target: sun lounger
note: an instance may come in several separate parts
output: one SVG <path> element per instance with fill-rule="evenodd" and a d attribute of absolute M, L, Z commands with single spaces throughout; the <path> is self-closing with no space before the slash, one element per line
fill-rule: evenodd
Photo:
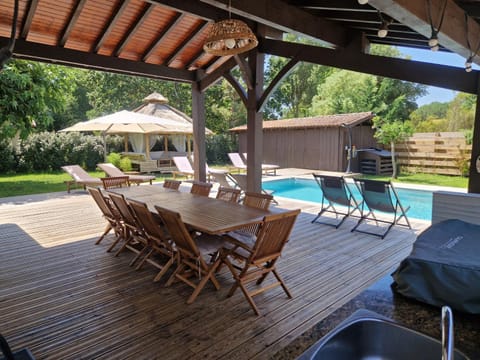
<path fill-rule="evenodd" d="M 194 170 L 187 156 L 181 156 L 179 157 L 173 157 L 173 160 L 178 170 L 173 172 L 174 178 L 178 175 L 188 176 L 194 176 Z M 211 169 L 206 163 L 206 172 L 208 176 L 208 180 L 210 181 L 210 176 L 217 174 L 225 174 L 229 171 L 218 169 Z"/>
<path fill-rule="evenodd" d="M 65 166 L 60 167 L 74 179 L 65 182 L 67 186 L 67 192 L 70 193 L 71 185 L 76 184 L 81 185 L 85 190 L 87 186 L 95 187 L 102 186 L 103 184 L 100 178 L 96 178 L 91 176 L 82 168 L 78 165 L 69 165 Z"/>
<path fill-rule="evenodd" d="M 358 204 L 351 192 L 343 177 L 339 176 L 329 176 L 318 174 L 312 174 L 322 192 L 322 204 L 321 209 L 317 216 L 312 220 L 312 224 L 316 222 L 327 225 L 333 226 L 337 228 L 350 216 L 356 211 L 360 212 Z M 320 217 L 326 212 L 329 212 L 335 214 L 337 221 L 335 222 L 323 220 L 319 221 Z M 336 207 L 336 204 L 346 209 L 345 210 L 341 210 Z"/>
<path fill-rule="evenodd" d="M 152 182 L 156 177 L 152 175 L 130 175 L 126 174 L 119 169 L 114 165 L 110 163 L 101 163 L 96 166 L 104 171 L 107 176 L 112 177 L 117 177 L 128 176 L 129 183 L 134 183 L 138 185 L 139 184 L 144 182 L 148 182 L 152 185 Z"/>
<path fill-rule="evenodd" d="M 411 229 L 411 226 L 406 214 L 409 209 L 402 206 L 399 197 L 390 181 L 359 179 L 354 178 L 355 183 L 359 190 L 364 200 L 361 205 L 361 217 L 357 223 L 351 231 L 356 231 L 381 237 L 383 239 L 395 224 L 407 227 Z M 382 233 L 372 232 L 357 228 L 366 220 L 374 220 L 378 226 L 379 222 L 387 224 L 387 226 Z M 385 214 L 390 215 L 390 219 L 380 217 L 379 212 Z M 403 219 L 403 223 L 398 222 Z"/>
<path fill-rule="evenodd" d="M 263 171 L 264 175 L 268 175 L 273 172 L 273 175 L 277 176 L 276 175 L 276 170 L 280 168 L 280 166 L 279 165 L 269 164 L 262 164 L 262 173 Z M 244 156 L 245 161 L 247 161 L 247 153 L 243 153 L 243 158 Z"/>

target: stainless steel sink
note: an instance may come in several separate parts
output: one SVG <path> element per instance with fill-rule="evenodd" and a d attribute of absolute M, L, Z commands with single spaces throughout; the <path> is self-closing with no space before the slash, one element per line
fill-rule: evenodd
<path fill-rule="evenodd" d="M 442 360 L 442 343 L 438 340 L 398 324 L 376 313 L 365 310 L 359 310 L 316 343 L 298 358 L 298 360 L 311 360 L 315 359 L 324 360 L 413 360 L 417 359 L 426 360 Z M 454 360 L 468 360 L 467 356 L 456 350 L 454 354 Z"/>

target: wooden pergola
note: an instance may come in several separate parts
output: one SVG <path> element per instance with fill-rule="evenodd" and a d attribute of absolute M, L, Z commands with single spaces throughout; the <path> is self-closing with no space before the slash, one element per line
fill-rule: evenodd
<path fill-rule="evenodd" d="M 455 52 L 479 65 L 480 59 L 476 52 L 480 35 L 480 5 L 477 1 L 457 0 L 370 0 L 363 6 L 356 0 L 308 0 L 292 1 L 270 0 L 186 0 L 182 1 L 166 0 L 19 0 L 19 12 L 13 57 L 147 77 L 191 83 L 192 89 L 192 116 L 194 120 L 194 151 L 196 178 L 205 179 L 205 129 L 204 91 L 222 77 L 231 83 L 247 108 L 248 142 L 248 189 L 254 191 L 261 187 L 262 137 L 262 109 L 270 94 L 295 65 L 304 61 L 455 90 L 473 94 L 479 94 L 479 72 L 475 70 L 468 73 L 461 68 L 369 55 L 369 44 L 374 43 L 427 49 L 433 28 L 438 35 L 441 51 Z M 233 56 L 217 57 L 204 52 L 203 45 L 212 22 L 230 17 L 244 20 L 254 30 L 260 45 L 247 53 Z M 470 173 L 469 192 L 480 193 L 480 175 L 474 166 L 480 153 L 480 112 L 476 112 Z M 9 44 L 14 10 L 14 0 L 5 0 L 0 3 L 0 47 Z M 266 53 L 291 59 L 271 83 L 264 89 L 264 59 Z M 317 39 L 322 46 L 313 46 L 281 41 L 284 33 L 292 33 Z M 238 66 L 241 70 L 245 88 L 232 76 L 231 70 Z M 378 37 L 377 32 L 383 21 L 389 26 L 387 37 Z"/>

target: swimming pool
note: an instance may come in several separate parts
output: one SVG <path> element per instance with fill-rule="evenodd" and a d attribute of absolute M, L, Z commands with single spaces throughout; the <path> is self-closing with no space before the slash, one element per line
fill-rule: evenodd
<path fill-rule="evenodd" d="M 277 180 L 267 181 L 263 182 L 263 189 L 274 191 L 274 195 L 294 199 L 321 203 L 322 199 L 322 193 L 320 188 L 314 179 L 288 178 Z M 417 190 L 395 187 L 401 202 L 404 207 L 410 206 L 407 217 L 431 221 L 432 213 L 432 192 L 423 190 Z M 360 194 L 354 184 L 347 183 L 356 199 L 360 199 Z"/>

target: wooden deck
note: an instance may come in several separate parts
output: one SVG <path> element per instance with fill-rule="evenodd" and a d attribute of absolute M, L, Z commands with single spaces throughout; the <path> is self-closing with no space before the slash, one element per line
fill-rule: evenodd
<path fill-rule="evenodd" d="M 279 287 L 256 297 L 262 316 L 256 317 L 240 291 L 227 300 L 226 294 L 232 281 L 228 272 L 222 272 L 219 277 L 222 288 L 217 292 L 208 284 L 193 305 L 184 304 L 191 289 L 180 283 L 164 288 L 164 280 L 158 283 L 151 282 L 157 270 L 147 265 L 138 272 L 127 266 L 132 254 L 126 252 L 117 257 L 105 252 L 109 238 L 96 247 L 95 241 L 104 228 L 104 222 L 92 199 L 82 191 L 43 200 L 0 204 L 0 331 L 15 349 L 28 347 L 38 359 L 235 359 L 268 359 L 301 333 L 307 330 L 370 284 L 390 271 L 408 254 L 417 232 L 429 224 L 414 221 L 415 232 L 396 226 L 384 240 L 368 235 L 349 232 L 354 220 L 350 219 L 338 230 L 328 226 L 310 223 L 318 209 L 305 203 L 280 201 L 279 207 L 303 209 L 279 265 L 279 269 L 295 298 L 289 300 Z"/>

